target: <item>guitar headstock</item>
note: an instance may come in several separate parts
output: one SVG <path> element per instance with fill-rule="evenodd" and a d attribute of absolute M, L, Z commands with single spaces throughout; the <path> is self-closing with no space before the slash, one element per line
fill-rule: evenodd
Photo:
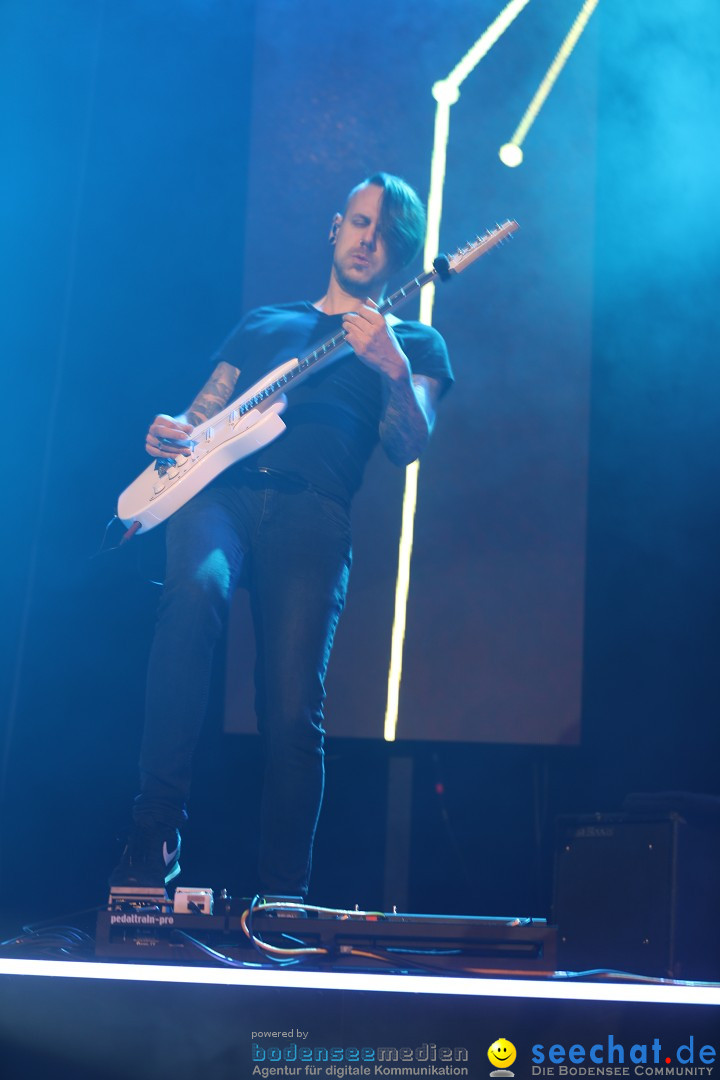
<path fill-rule="evenodd" d="M 447 273 L 460 273 L 474 261 L 505 240 L 515 232 L 520 227 L 515 220 L 508 220 L 494 229 L 489 230 L 482 236 L 478 236 L 475 240 L 460 248 L 453 254 L 447 257 L 448 261 Z"/>

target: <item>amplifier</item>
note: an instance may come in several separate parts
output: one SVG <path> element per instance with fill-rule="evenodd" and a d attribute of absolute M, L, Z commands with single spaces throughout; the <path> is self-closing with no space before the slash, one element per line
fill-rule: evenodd
<path fill-rule="evenodd" d="M 667 813 L 653 817 L 634 814 L 597 814 L 557 819 L 553 919 L 558 929 L 558 963 L 563 970 L 609 969 L 654 976 L 698 980 L 718 980 L 720 974 L 720 830 L 717 822 L 689 824 L 679 813 Z"/>

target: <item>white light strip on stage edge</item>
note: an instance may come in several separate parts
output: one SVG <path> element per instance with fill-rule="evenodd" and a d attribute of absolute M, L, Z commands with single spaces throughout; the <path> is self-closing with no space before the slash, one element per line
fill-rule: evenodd
<path fill-rule="evenodd" d="M 387 993 L 404 993 L 467 996 L 663 1004 L 670 1005 L 720 1005 L 720 986 L 688 983 L 671 983 L 659 985 L 495 978 L 468 978 L 323 972 L 225 969 L 91 962 L 1 959 L 0 975 L 75 978 L 258 987 Z"/>

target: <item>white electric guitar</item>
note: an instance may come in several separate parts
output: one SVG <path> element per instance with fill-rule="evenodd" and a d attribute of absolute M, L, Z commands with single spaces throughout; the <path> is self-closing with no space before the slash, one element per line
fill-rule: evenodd
<path fill-rule="evenodd" d="M 287 404 L 286 392 L 301 379 L 317 371 L 320 367 L 347 354 L 346 332 L 342 330 L 303 357 L 289 360 L 273 370 L 209 420 L 198 425 L 188 437 L 193 450 L 190 456 L 159 460 L 148 466 L 119 497 L 118 516 L 132 534 L 150 529 L 164 521 L 229 466 L 251 455 L 281 435 L 286 426 L 280 416 Z M 518 223 L 509 220 L 463 247 L 451 256 L 440 255 L 434 260 L 433 268 L 413 279 L 379 305 L 379 312 L 386 314 L 397 308 L 425 286 L 438 279 L 445 280 L 460 272 L 518 229 Z"/>

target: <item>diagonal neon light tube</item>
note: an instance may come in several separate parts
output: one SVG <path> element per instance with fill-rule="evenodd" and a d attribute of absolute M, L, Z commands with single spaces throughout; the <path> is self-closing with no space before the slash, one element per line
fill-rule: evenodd
<path fill-rule="evenodd" d="M 427 214 L 428 220 L 423 264 L 428 270 L 438 252 L 450 123 L 450 108 L 458 101 L 462 84 L 531 0 L 510 0 L 444 80 L 440 80 L 433 85 L 432 92 L 437 104 L 436 109 Z M 394 741 L 396 737 L 410 578 L 410 568 L 414 536 L 414 523 L 419 477 L 419 463 L 415 462 L 406 469 L 401 532 L 399 544 L 394 616 L 391 641 L 384 737 L 386 741 Z M 431 326 L 435 287 L 431 283 L 421 292 L 419 321 Z"/>
<path fill-rule="evenodd" d="M 385 741 L 395 741 L 399 705 L 399 696 L 402 673 L 402 664 L 410 580 L 410 568 L 414 531 L 414 520 L 416 508 L 419 471 L 419 464 L 416 460 L 406 469 L 399 548 L 395 598 L 395 608 L 393 625 L 384 734 Z"/>
<path fill-rule="evenodd" d="M 531 0 L 510 0 L 444 80 L 440 80 L 433 85 L 432 93 L 437 103 L 431 164 L 430 189 L 428 199 L 428 221 L 424 254 L 424 265 L 428 269 L 438 252 L 446 168 L 447 146 L 449 137 L 450 109 L 459 99 L 461 85 L 473 71 L 528 4 Z M 420 304 L 420 321 L 428 325 L 432 325 L 432 312 L 435 290 L 434 285 L 430 285 L 422 292 Z"/>
<path fill-rule="evenodd" d="M 569 31 L 538 88 L 510 141 L 500 148 L 500 159 L 511 168 L 522 163 L 523 157 L 521 147 L 524 140 L 585 28 L 599 1 L 600 0 L 585 0 Z"/>

